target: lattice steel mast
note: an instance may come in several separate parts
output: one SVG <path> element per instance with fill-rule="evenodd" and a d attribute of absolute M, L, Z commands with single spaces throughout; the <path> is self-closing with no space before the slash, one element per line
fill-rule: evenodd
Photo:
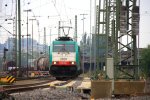
<path fill-rule="evenodd" d="M 98 36 L 98 42 L 96 42 L 96 48 L 97 46 L 96 53 L 99 54 L 100 47 L 101 48 L 105 49 L 105 58 L 113 58 L 114 60 L 114 67 L 115 79 L 123 78 L 132 79 L 138 79 L 138 64 L 137 59 L 138 61 L 137 54 L 137 41 L 137 37 L 139 33 L 139 6 L 136 5 L 136 0 L 99 0 L 99 5 L 97 6 L 98 10 L 97 8 L 96 28 L 96 32 L 95 32 Z M 101 56 L 101 61 L 99 57 L 100 56 L 96 56 L 97 65 L 103 60 L 105 60 L 105 64 L 107 64 L 107 60 L 102 57 Z M 103 33 L 103 38 L 106 39 L 106 45 L 101 44 L 99 40 L 101 38 Z M 124 63 L 125 61 L 125 65 Z"/>

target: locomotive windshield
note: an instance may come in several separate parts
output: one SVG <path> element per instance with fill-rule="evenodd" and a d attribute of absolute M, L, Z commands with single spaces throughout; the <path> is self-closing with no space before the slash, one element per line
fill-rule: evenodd
<path fill-rule="evenodd" d="M 56 45 L 56 43 L 53 47 L 53 52 L 75 52 L 75 46 L 72 44 L 62 44 Z"/>

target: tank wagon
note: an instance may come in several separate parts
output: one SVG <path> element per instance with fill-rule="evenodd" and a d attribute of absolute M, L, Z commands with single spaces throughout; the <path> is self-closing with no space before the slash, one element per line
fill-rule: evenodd
<path fill-rule="evenodd" d="M 40 57 L 35 60 L 34 59 L 34 63 L 35 69 L 33 70 L 44 71 L 49 71 L 49 58 L 44 56 L 42 56 Z"/>

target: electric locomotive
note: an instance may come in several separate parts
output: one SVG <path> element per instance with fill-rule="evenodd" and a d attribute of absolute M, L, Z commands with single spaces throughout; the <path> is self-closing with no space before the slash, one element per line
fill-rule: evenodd
<path fill-rule="evenodd" d="M 83 71 L 81 71 L 80 56 L 80 50 L 78 45 L 76 41 L 73 41 L 73 39 L 69 37 L 59 37 L 57 40 L 53 41 L 51 46 L 50 49 L 50 69 L 49 67 L 50 71 L 50 74 L 58 79 L 60 78 L 73 77 L 77 76 L 78 75 Z"/>

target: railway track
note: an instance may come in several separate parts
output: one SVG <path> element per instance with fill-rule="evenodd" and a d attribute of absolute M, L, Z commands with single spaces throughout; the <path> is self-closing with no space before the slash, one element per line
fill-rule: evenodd
<path fill-rule="evenodd" d="M 40 88 L 47 88 L 50 86 L 47 84 L 51 82 L 55 80 L 48 80 L 50 81 L 46 81 L 38 83 L 31 84 L 19 85 L 3 86 L 4 90 L 4 92 L 8 93 L 9 94 L 19 92 L 29 91 Z"/>
<path fill-rule="evenodd" d="M 31 91 L 32 90 L 41 88 L 41 89 L 45 88 L 49 88 L 52 87 L 53 84 L 53 86 L 62 87 L 67 84 L 71 82 L 72 80 L 63 81 L 55 80 L 53 77 L 52 79 L 37 83 L 31 84 L 17 85 L 15 85 L 3 86 L 4 92 L 10 94 L 14 93 L 18 93 L 27 91 Z"/>
<path fill-rule="evenodd" d="M 25 87 L 20 87 L 20 86 L 14 90 L 13 88 L 10 88 L 9 93 L 16 98 L 18 98 L 15 100 L 19 100 L 22 99 L 20 100 L 29 99 L 35 100 L 39 99 L 42 100 L 43 98 L 46 100 L 52 99 L 53 100 L 59 99 L 59 100 L 63 99 L 68 100 L 72 99 L 73 100 L 84 99 L 88 99 L 89 97 L 88 95 L 88 97 L 83 94 L 84 93 L 80 93 L 74 90 L 77 86 L 81 84 L 82 80 L 82 79 L 77 78 L 79 79 L 60 80 L 62 81 L 58 80 L 54 80 L 48 83 L 43 84 L 34 86 L 30 86 L 23 88 Z M 69 89 L 71 87 L 74 89 Z M 44 98 L 48 98 L 49 99 L 46 99 Z M 34 91 L 31 91 L 32 90 Z"/>
<path fill-rule="evenodd" d="M 46 84 L 52 81 L 54 80 L 51 80 L 51 81 L 47 81 L 33 84 L 19 85 L 4 86 L 3 85 L 3 89 L 4 90 L 0 91 L 0 100 L 6 99 L 7 100 L 7 99 L 10 100 L 15 100 L 13 96 L 10 95 L 14 93 L 19 93 L 24 92 L 31 91 L 35 89 L 43 88 L 47 88 L 49 86 L 47 85 Z"/>
<path fill-rule="evenodd" d="M 28 98 L 27 97 L 29 96 L 30 98 L 30 99 L 35 96 L 32 96 L 34 95 L 39 96 L 39 98 L 41 97 L 45 97 L 45 95 L 49 98 L 56 100 L 57 99 L 65 99 L 69 97 L 70 99 L 74 100 L 81 99 L 87 99 L 89 98 L 89 94 L 84 94 L 84 93 L 80 91 L 84 89 L 81 88 L 79 92 L 78 89 L 79 91 L 78 87 L 81 87 L 81 85 L 85 80 L 83 82 L 83 78 L 81 77 L 77 77 L 79 78 L 64 80 L 55 80 L 54 78 L 49 80 L 50 81 L 41 82 L 33 84 L 18 85 L 4 86 L 4 92 L 15 98 L 20 98 L 15 100 L 25 100 L 20 97 Z M 38 98 L 35 99 L 32 100 L 37 100 Z M 76 98 L 74 99 L 71 98 Z M 28 95 L 26 95 L 27 93 Z M 31 95 L 32 93 L 33 95 Z"/>

